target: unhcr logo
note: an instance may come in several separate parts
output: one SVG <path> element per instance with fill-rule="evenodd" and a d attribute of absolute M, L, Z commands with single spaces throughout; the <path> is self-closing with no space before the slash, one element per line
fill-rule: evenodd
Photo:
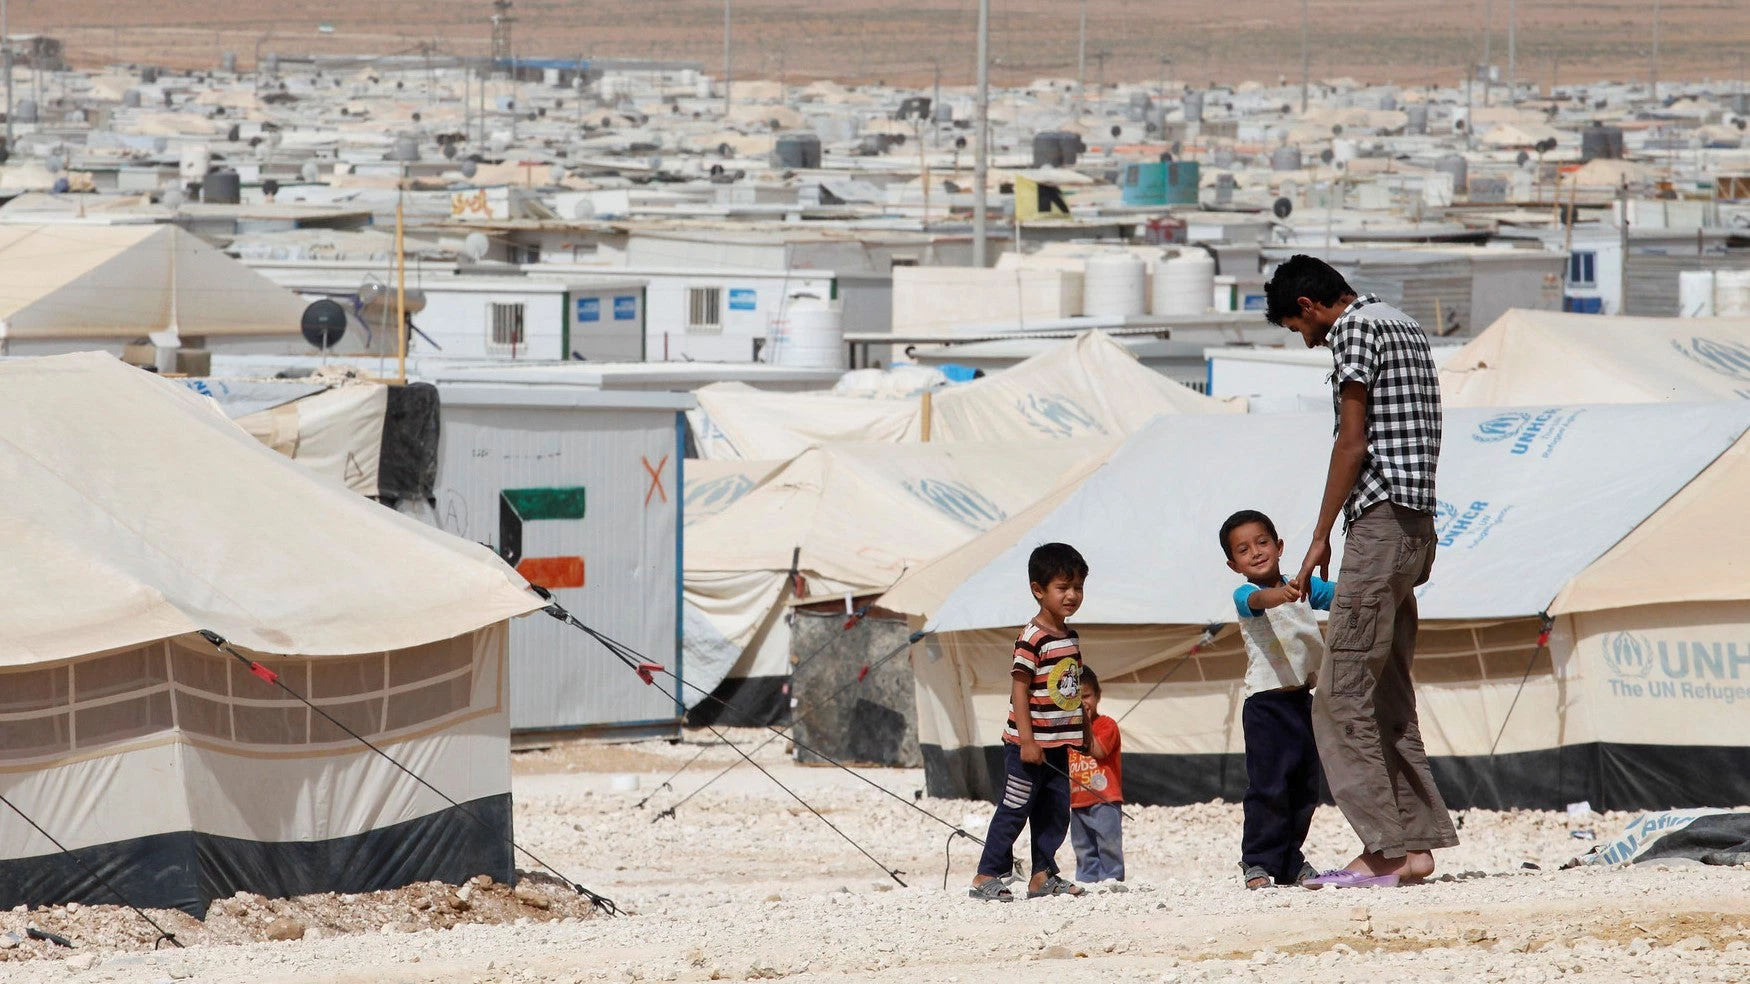
<path fill-rule="evenodd" d="M 925 478 L 915 483 L 906 482 L 903 487 L 913 495 L 954 520 L 982 532 L 1007 518 L 1006 513 L 986 496 L 959 482 Z"/>
<path fill-rule="evenodd" d="M 689 483 L 683 500 L 690 520 L 716 514 L 731 505 L 753 489 L 754 481 L 746 475 L 730 474 L 699 483 Z"/>
<path fill-rule="evenodd" d="M 1069 397 L 1059 394 L 1030 394 L 1024 399 L 1017 401 L 1017 408 L 1030 425 L 1048 436 L 1066 438 L 1088 433 L 1106 434 L 1106 430 L 1094 417 Z"/>
<path fill-rule="evenodd" d="M 1523 412 L 1509 412 L 1492 417 L 1480 423 L 1472 436 L 1474 441 L 1481 443 L 1494 443 L 1516 437 L 1531 419 L 1531 414 Z"/>
<path fill-rule="evenodd" d="M 1616 676 L 1624 678 L 1647 678 L 1654 667 L 1654 651 L 1652 646 L 1640 636 L 1625 631 L 1606 635 L 1602 638 L 1603 658 L 1605 663 Z"/>
<path fill-rule="evenodd" d="M 1671 345 L 1685 357 L 1709 370 L 1741 382 L 1750 382 L 1750 347 L 1737 342 L 1704 338 L 1699 336 L 1691 338 L 1687 345 L 1680 340 L 1672 340 Z"/>

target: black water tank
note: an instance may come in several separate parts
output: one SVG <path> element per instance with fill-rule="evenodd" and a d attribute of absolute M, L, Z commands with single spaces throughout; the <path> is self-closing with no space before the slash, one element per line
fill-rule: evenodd
<path fill-rule="evenodd" d="M 232 169 L 214 171 L 207 174 L 201 184 L 201 202 L 211 204 L 240 204 L 241 187 L 239 174 Z"/>

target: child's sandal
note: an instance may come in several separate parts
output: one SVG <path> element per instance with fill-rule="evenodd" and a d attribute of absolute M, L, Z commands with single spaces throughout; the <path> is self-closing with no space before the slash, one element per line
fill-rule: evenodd
<path fill-rule="evenodd" d="M 970 898 L 985 901 L 1008 902 L 1014 901 L 1014 895 L 1007 885 L 1000 879 L 993 878 L 971 887 L 968 892 Z"/>
<path fill-rule="evenodd" d="M 1241 862 L 1242 874 L 1242 880 L 1247 890 L 1258 890 L 1270 887 L 1273 883 L 1273 877 L 1259 865 Z"/>
<path fill-rule="evenodd" d="M 1027 898 L 1034 899 L 1060 895 L 1074 897 L 1078 897 L 1086 894 L 1082 887 L 1066 880 L 1055 874 L 1051 874 L 1045 881 L 1038 891 L 1028 889 Z"/>

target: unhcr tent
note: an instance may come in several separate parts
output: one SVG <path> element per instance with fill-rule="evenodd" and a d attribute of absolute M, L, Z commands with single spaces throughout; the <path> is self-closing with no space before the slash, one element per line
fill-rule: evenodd
<path fill-rule="evenodd" d="M 8 547 L 0 573 L 0 793 L 83 860 L 79 864 L 9 811 L 0 816 L 0 906 L 118 901 L 87 873 L 97 868 L 135 904 L 204 913 L 209 901 L 243 890 L 271 896 L 389 888 L 424 879 L 512 878 L 506 665 L 507 620 L 540 606 L 516 575 L 481 548 L 414 522 L 305 472 L 264 447 L 187 389 L 97 353 L 0 363 L 0 533 Z M 202 638 L 213 631 L 463 805 L 471 819 Z"/>
<path fill-rule="evenodd" d="M 1447 406 L 1521 406 L 1543 404 L 1695 402 L 1739 399 L 1750 395 L 1750 318 L 1661 318 L 1604 316 L 1512 309 L 1447 360 L 1440 371 L 1443 398 Z"/>
<path fill-rule="evenodd" d="M 792 655 L 788 605 L 800 599 L 871 596 L 892 587 L 901 575 L 1020 512 L 1085 456 L 1105 450 L 1101 445 L 1077 442 L 970 442 L 958 444 L 829 445 L 806 451 L 724 510 L 687 528 L 685 554 L 686 662 L 688 678 L 730 706 L 689 696 L 690 720 L 702 723 L 765 724 L 785 717 Z"/>
<path fill-rule="evenodd" d="M 357 493 L 391 503 L 405 499 L 425 503 L 431 501 L 436 477 L 439 424 L 439 390 L 428 382 L 393 386 L 350 379 L 238 380 L 200 378 L 184 380 L 189 389 L 214 399 L 232 420 L 266 446 Z"/>
<path fill-rule="evenodd" d="M 1439 550 L 1432 580 L 1420 593 L 1422 631 L 1415 670 L 1423 733 L 1441 787 L 1451 805 L 1550 808 L 1585 799 L 1601 810 L 1750 803 L 1750 737 L 1740 723 L 1750 692 L 1750 534 L 1733 517 L 1750 494 L 1750 406 L 1710 405 L 1455 410 L 1449 413 L 1440 477 Z M 1025 585 L 1025 555 L 1038 543 L 1059 539 L 1077 545 L 1091 564 L 1086 603 L 1078 616 L 1086 657 L 1105 683 L 1105 706 L 1126 729 L 1126 794 L 1138 802 L 1179 803 L 1241 795 L 1245 784 L 1240 721 L 1245 657 L 1233 623 L 1231 592 L 1236 583 L 1216 542 L 1220 522 L 1236 508 L 1261 508 L 1278 522 L 1292 564 L 1308 544 L 1329 446 L 1328 416 L 1168 417 L 1155 421 L 1078 483 L 1066 482 L 1037 507 L 911 574 L 879 603 L 924 618 L 933 635 L 913 650 L 921 741 L 932 795 L 991 796 L 1008 688 L 1007 667 L 1015 629 L 1034 612 Z M 1205 462 L 1190 481 L 1182 478 L 1186 461 Z M 1548 649 L 1537 646 L 1548 613 Z"/>
<path fill-rule="evenodd" d="M 1128 349 L 1102 332 L 1090 331 L 1001 372 L 933 393 L 930 403 L 930 441 L 1030 441 L 1077 438 L 1109 438 L 1130 434 L 1157 414 L 1235 413 L 1244 407 L 1206 397 L 1142 365 Z M 913 443 L 923 440 L 923 400 L 885 401 L 805 393 L 765 393 L 739 383 L 719 383 L 696 391 L 700 408 L 689 416 L 702 458 L 791 458 L 810 447 L 834 442 Z"/>
<path fill-rule="evenodd" d="M 53 354 L 87 339 L 133 338 L 175 327 L 184 338 L 291 335 L 298 331 L 305 301 L 175 225 L 48 225 L 0 225 L 0 334 L 0 351 L 10 355 Z"/>

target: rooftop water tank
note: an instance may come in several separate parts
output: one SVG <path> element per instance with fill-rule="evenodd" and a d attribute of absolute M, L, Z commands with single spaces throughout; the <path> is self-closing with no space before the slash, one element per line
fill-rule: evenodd
<path fill-rule="evenodd" d="M 1233 167 L 1236 159 L 1234 151 L 1230 146 L 1216 146 L 1210 150 L 1209 162 L 1212 167 L 1220 169 L 1228 169 Z"/>
<path fill-rule="evenodd" d="M 1205 94 L 1201 91 L 1190 91 L 1185 94 L 1182 100 L 1184 122 L 1201 122 L 1203 117 Z"/>
<path fill-rule="evenodd" d="M 1302 169 L 1302 157 L 1301 152 L 1297 146 L 1289 145 L 1283 145 L 1276 148 L 1271 155 L 1271 170 L 1276 171 L 1296 171 Z"/>
<path fill-rule="evenodd" d="M 1158 264 L 1154 278 L 1152 312 L 1156 315 L 1196 315 L 1205 313 L 1212 305 L 1216 267 L 1214 258 L 1206 251 L 1199 249 L 1186 249 Z"/>
<path fill-rule="evenodd" d="M 1456 193 L 1463 193 L 1468 188 L 1468 166 L 1465 158 L 1458 154 L 1446 154 L 1437 159 L 1434 165 L 1434 170 L 1438 173 L 1446 174 L 1452 177 L 1453 188 Z"/>
<path fill-rule="evenodd" d="M 783 318 L 778 324 L 773 360 L 775 364 L 793 367 L 845 370 L 847 353 L 843 338 L 842 310 L 838 304 L 824 300 L 812 294 L 798 294 L 791 297 Z"/>
<path fill-rule="evenodd" d="M 26 123 L 35 123 L 38 119 L 38 108 L 36 102 L 30 99 L 22 99 L 15 103 L 14 116 L 15 122 Z"/>
<path fill-rule="evenodd" d="M 201 181 L 209 168 L 211 153 L 210 147 L 204 144 L 183 145 L 180 151 L 179 174 L 182 183 L 187 184 Z"/>
<path fill-rule="evenodd" d="M 241 196 L 241 185 L 239 173 L 234 170 L 225 169 L 208 173 L 201 181 L 201 199 L 204 204 L 240 204 Z"/>
<path fill-rule="evenodd" d="M 1128 107 L 1128 118 L 1134 122 L 1144 122 L 1148 117 L 1149 111 L 1152 105 L 1152 100 L 1146 92 L 1136 91 L 1130 95 Z"/>
<path fill-rule="evenodd" d="M 1715 272 L 1714 315 L 1721 317 L 1750 317 L 1750 270 L 1719 270 Z"/>
<path fill-rule="evenodd" d="M 1215 176 L 1215 199 L 1217 205 L 1227 205 L 1232 203 L 1234 192 L 1236 188 L 1236 183 L 1234 175 L 1230 173 L 1222 173 Z"/>
<path fill-rule="evenodd" d="M 1408 106 L 1406 110 L 1407 121 L 1405 133 L 1413 135 L 1425 135 L 1428 127 L 1429 111 L 1427 104 L 1420 103 Z"/>
<path fill-rule="evenodd" d="M 932 105 L 932 120 L 937 123 L 948 123 L 953 121 L 954 117 L 952 105 L 942 101 L 938 101 Z"/>
<path fill-rule="evenodd" d="M 1581 131 L 1581 156 L 1583 161 L 1590 161 L 1596 159 L 1620 159 L 1623 155 L 1623 132 L 1619 127 L 1603 126 L 1591 126 Z"/>
<path fill-rule="evenodd" d="M 1129 251 L 1097 254 L 1089 258 L 1085 265 L 1083 293 L 1083 315 L 1090 317 L 1130 317 L 1143 315 L 1146 310 L 1146 265 L 1141 258 Z"/>
<path fill-rule="evenodd" d="M 131 108 L 139 108 L 141 105 L 141 95 L 138 89 L 129 88 L 123 92 L 121 102 L 124 107 Z"/>
<path fill-rule="evenodd" d="M 1379 109 L 1386 111 L 1395 111 L 1398 107 L 1398 101 L 1395 93 L 1389 91 L 1381 95 L 1379 103 Z"/>
<path fill-rule="evenodd" d="M 279 72 L 279 59 L 277 54 L 269 53 L 264 57 L 260 66 L 260 71 L 269 76 L 277 76 Z"/>
<path fill-rule="evenodd" d="M 234 52 L 224 52 L 221 57 L 221 70 L 226 73 L 235 75 L 237 71 L 238 55 Z"/>
<path fill-rule="evenodd" d="M 1358 155 L 1358 148 L 1355 141 L 1347 138 L 1337 138 L 1332 141 L 1332 163 L 1346 163 L 1355 159 Z"/>
<path fill-rule="evenodd" d="M 1688 270 L 1679 272 L 1679 317 L 1711 317 L 1715 315 L 1715 293 L 1716 289 L 1715 272 L 1711 270 Z"/>
<path fill-rule="evenodd" d="M 1033 167 L 1065 167 L 1074 165 L 1083 147 L 1080 137 L 1075 134 L 1061 131 L 1042 131 L 1033 137 Z"/>
<path fill-rule="evenodd" d="M 141 68 L 140 73 L 140 78 L 142 83 L 150 85 L 155 83 L 159 80 L 160 74 L 160 69 L 154 66 L 146 66 Z"/>
<path fill-rule="evenodd" d="M 816 134 L 809 132 L 782 133 L 776 140 L 774 146 L 774 156 L 775 166 L 788 169 L 819 169 L 822 163 L 822 147 L 820 138 Z"/>
<path fill-rule="evenodd" d="M 408 133 L 397 134 L 393 145 L 386 159 L 405 163 L 416 162 L 420 160 L 419 138 L 416 134 Z"/>

